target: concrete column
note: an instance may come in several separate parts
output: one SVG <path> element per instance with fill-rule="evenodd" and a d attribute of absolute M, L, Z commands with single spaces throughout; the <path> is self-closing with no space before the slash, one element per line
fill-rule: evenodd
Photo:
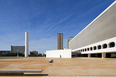
<path fill-rule="evenodd" d="M 102 58 L 106 58 L 106 53 L 102 53 Z"/>
<path fill-rule="evenodd" d="M 91 54 L 88 54 L 88 58 L 92 57 L 91 56 Z"/>
<path fill-rule="evenodd" d="M 25 32 L 25 57 L 28 57 L 28 50 L 29 52 L 28 47 L 28 32 Z"/>

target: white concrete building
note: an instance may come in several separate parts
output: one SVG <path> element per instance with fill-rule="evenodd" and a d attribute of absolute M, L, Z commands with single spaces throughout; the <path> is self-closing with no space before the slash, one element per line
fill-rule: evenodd
<path fill-rule="evenodd" d="M 88 57 L 91 57 L 91 54 L 101 53 L 102 54 L 102 58 L 105 58 L 106 57 L 106 53 L 109 53 L 116 52 L 116 48 L 115 45 L 116 41 L 116 37 L 109 39 L 95 43 L 87 46 L 81 47 L 77 49 L 72 50 L 72 52 L 75 52 L 83 54 L 88 54 Z"/>
<path fill-rule="evenodd" d="M 71 58 L 71 49 L 65 49 L 63 50 L 54 50 L 46 51 L 46 57 L 49 58 Z"/>
<path fill-rule="evenodd" d="M 106 57 L 106 54 L 111 53 L 115 53 L 116 51 L 116 45 L 115 47 L 116 39 L 116 1 L 115 1 L 105 10 L 97 17 L 78 34 L 70 41 L 69 42 L 69 48 L 72 49 L 72 53 L 75 54 L 87 54 L 89 58 L 90 56 L 91 58 L 91 54 L 96 54 L 100 53 L 103 59 L 104 58 Z"/>
<path fill-rule="evenodd" d="M 116 42 L 116 1 L 115 1 L 105 10 L 97 17 L 89 24 L 79 33 L 72 39 L 68 42 L 69 48 L 70 50 L 71 48 L 71 53 L 70 55 L 77 55 L 78 58 L 78 55 L 88 55 L 89 58 L 90 56 L 91 58 L 92 54 L 101 54 L 102 59 L 103 58 L 107 57 L 107 53 L 108 54 L 116 53 L 116 44 L 115 46 Z M 54 57 L 58 55 L 56 54 L 59 54 L 58 57 L 60 52 L 60 51 L 55 50 L 54 52 L 52 51 L 47 51 L 46 56 L 47 54 L 47 58 L 49 55 L 49 57 L 54 55 Z M 66 51 L 65 50 L 61 51 L 65 53 L 62 54 L 61 55 L 65 54 Z M 66 54 L 68 55 L 70 54 Z"/>

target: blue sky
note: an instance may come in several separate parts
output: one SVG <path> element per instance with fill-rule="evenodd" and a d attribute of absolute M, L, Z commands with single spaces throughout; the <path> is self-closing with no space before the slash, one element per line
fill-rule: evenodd
<path fill-rule="evenodd" d="M 24 45 L 25 39 L 25 32 L 29 32 L 29 47 L 30 51 L 35 50 L 36 50 L 40 53 L 44 53 L 47 50 L 55 50 L 57 46 L 57 41 L 56 43 L 57 37 L 57 33 L 63 33 L 64 44 L 64 48 L 67 48 L 67 38 L 71 36 L 72 37 L 73 37 L 77 34 L 85 27 L 103 11 L 115 0 L 0 0 L 0 50 L 10 50 L 10 46 L 13 45 Z"/>

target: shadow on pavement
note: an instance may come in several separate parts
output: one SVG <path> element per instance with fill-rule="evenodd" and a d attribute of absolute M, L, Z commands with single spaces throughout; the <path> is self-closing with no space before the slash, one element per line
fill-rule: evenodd
<path fill-rule="evenodd" d="M 0 75 L 1 76 L 48 76 L 48 74 L 24 74 L 20 75 L 16 74 L 4 74 Z"/>

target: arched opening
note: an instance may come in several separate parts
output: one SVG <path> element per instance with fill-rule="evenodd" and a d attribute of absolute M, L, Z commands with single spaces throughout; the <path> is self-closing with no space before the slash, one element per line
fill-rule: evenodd
<path fill-rule="evenodd" d="M 114 42 L 110 42 L 112 43 L 109 43 L 109 46 L 110 48 L 115 47 L 115 43 Z"/>
<path fill-rule="evenodd" d="M 103 44 L 103 49 L 107 48 L 107 44 Z"/>
<path fill-rule="evenodd" d="M 90 47 L 90 50 L 92 50 L 92 47 Z"/>
<path fill-rule="evenodd" d="M 92 47 L 95 49 L 93 50 L 96 50 L 96 46 Z"/>
<path fill-rule="evenodd" d="M 101 49 L 101 45 L 98 45 L 98 49 Z"/>
<path fill-rule="evenodd" d="M 86 49 L 89 51 L 89 48 Z"/>
<path fill-rule="evenodd" d="M 82 51 L 83 53 L 83 48 Z"/>
<path fill-rule="evenodd" d="M 86 47 L 85 50 L 86 52 Z"/>

